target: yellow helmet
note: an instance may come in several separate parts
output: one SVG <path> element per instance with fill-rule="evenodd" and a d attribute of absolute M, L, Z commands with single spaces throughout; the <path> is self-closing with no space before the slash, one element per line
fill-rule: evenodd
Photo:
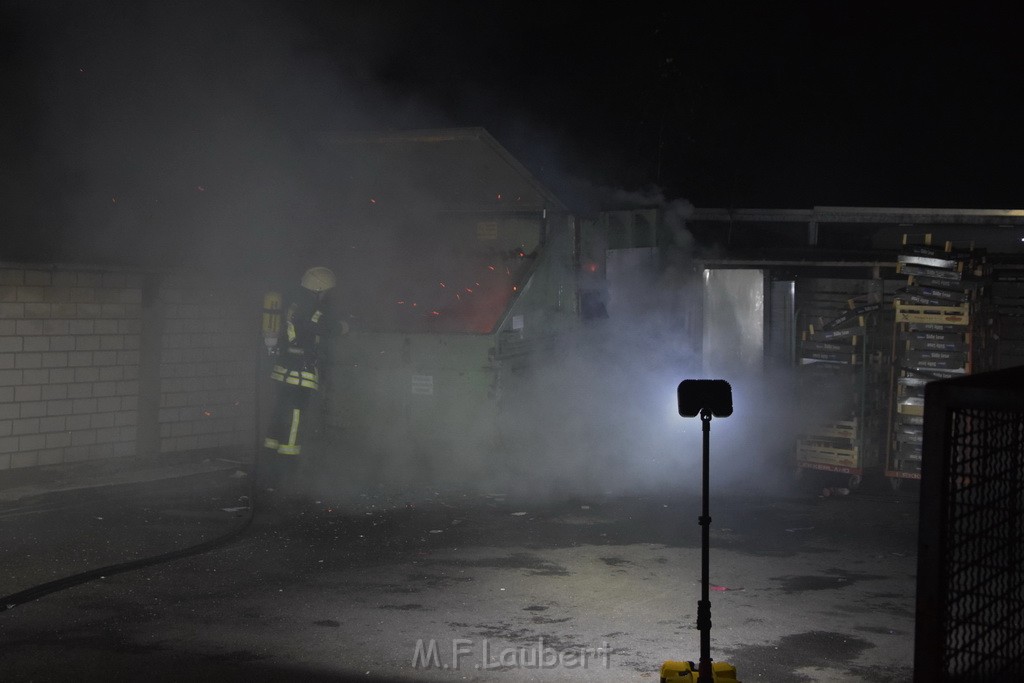
<path fill-rule="evenodd" d="M 302 287 L 316 293 L 320 293 L 332 289 L 335 285 L 335 278 L 334 274 L 329 268 L 318 266 L 307 270 L 302 277 L 301 282 Z"/>

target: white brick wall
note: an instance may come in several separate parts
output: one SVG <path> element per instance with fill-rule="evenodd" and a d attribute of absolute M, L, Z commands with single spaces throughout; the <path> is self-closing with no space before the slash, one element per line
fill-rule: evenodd
<path fill-rule="evenodd" d="M 259 322 L 249 295 L 197 276 L 163 275 L 157 299 L 163 330 L 159 358 L 142 359 L 140 351 L 145 273 L 0 264 L 0 470 L 138 455 L 141 429 L 157 430 L 161 453 L 220 447 L 249 447 L 253 443 L 256 347 Z M 158 424 L 139 425 L 140 370 L 142 362 L 159 363 L 159 401 Z"/>
<path fill-rule="evenodd" d="M 248 292 L 204 281 L 201 277 L 178 275 L 165 279 L 159 296 L 165 303 L 164 330 L 160 366 L 161 392 L 159 414 L 161 453 L 234 446 L 248 447 L 255 442 L 254 402 L 256 387 L 255 369 L 257 345 L 259 341 L 259 320 L 254 301 Z"/>

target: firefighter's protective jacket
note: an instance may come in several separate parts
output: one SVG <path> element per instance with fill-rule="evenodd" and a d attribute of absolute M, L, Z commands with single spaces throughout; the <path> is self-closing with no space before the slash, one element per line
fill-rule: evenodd
<path fill-rule="evenodd" d="M 324 315 L 317 297 L 313 292 L 300 288 L 295 291 L 282 311 L 282 323 L 279 335 L 277 360 L 271 372 L 271 379 L 290 385 L 315 391 L 319 388 L 318 355 L 321 336 L 325 333 Z"/>

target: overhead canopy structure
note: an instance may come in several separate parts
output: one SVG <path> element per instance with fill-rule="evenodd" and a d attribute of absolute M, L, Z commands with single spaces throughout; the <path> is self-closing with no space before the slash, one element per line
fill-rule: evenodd
<path fill-rule="evenodd" d="M 815 247 L 847 250 L 895 250 L 903 234 L 931 233 L 937 243 L 952 242 L 960 246 L 972 245 L 994 253 L 1011 254 L 1024 252 L 1024 209 L 989 209 L 816 206 L 810 209 L 756 209 L 696 208 L 688 219 L 688 226 L 700 236 L 725 235 L 726 244 L 733 250 L 756 249 L 766 246 L 779 247 Z"/>

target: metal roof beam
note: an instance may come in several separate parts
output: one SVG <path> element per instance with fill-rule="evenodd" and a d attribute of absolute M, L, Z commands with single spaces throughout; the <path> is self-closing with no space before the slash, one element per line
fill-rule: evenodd
<path fill-rule="evenodd" d="M 747 209 L 695 208 L 690 219 L 695 220 L 730 222 L 799 223 L 866 223 L 904 225 L 928 225 L 935 224 L 1011 226 L 1024 225 L 1024 209 L 958 209 L 817 206 L 812 209 Z"/>

